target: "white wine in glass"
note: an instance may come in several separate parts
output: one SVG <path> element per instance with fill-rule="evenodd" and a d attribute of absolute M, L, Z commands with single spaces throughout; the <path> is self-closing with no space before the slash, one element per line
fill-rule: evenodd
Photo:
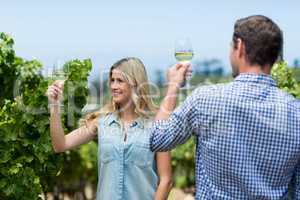
<path fill-rule="evenodd" d="M 175 57 L 178 62 L 189 63 L 190 63 L 193 58 L 194 54 L 192 46 L 190 40 L 187 38 L 183 38 L 176 40 L 175 45 Z M 182 89 L 190 89 L 190 80 L 191 76 L 187 77 L 184 83 L 181 88 Z"/>
<path fill-rule="evenodd" d="M 190 62 L 192 59 L 194 55 L 194 53 L 192 52 L 175 52 L 175 57 L 178 62 Z"/>
<path fill-rule="evenodd" d="M 66 78 L 66 75 L 63 68 L 64 68 L 63 65 L 59 60 L 53 67 L 52 70 L 52 76 L 53 80 L 60 80 L 64 82 Z"/>

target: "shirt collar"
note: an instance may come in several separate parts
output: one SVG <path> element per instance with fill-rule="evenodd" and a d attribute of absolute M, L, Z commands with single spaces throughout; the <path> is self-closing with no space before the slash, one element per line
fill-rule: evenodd
<path fill-rule="evenodd" d="M 119 118 L 117 114 L 115 113 L 110 113 L 108 117 L 108 125 L 110 126 L 115 123 L 119 125 L 120 127 L 121 125 L 121 123 Z M 130 127 L 138 126 L 140 128 L 144 128 L 144 121 L 142 117 L 138 117 L 131 125 Z"/>
<path fill-rule="evenodd" d="M 277 84 L 273 78 L 270 75 L 266 74 L 261 74 L 247 73 L 243 73 L 239 75 L 234 79 L 234 81 L 241 82 L 245 82 L 261 84 L 273 86 L 277 87 Z"/>

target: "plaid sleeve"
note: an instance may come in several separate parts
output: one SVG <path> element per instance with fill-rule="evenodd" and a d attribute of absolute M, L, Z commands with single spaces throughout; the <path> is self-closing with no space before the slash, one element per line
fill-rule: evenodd
<path fill-rule="evenodd" d="M 299 200 L 300 200 L 300 170 L 299 161 L 298 164 L 296 168 L 295 177 L 294 176 L 295 180 L 294 178 L 295 182 L 293 183 L 295 183 L 294 188 L 294 199 Z"/>
<path fill-rule="evenodd" d="M 182 144 L 188 140 L 191 136 L 196 126 L 197 119 L 195 121 L 197 114 L 197 110 L 195 94 L 190 96 L 170 115 L 169 119 L 155 122 L 154 123 L 151 130 L 150 145 L 151 150 L 156 152 L 157 151 L 166 151 L 170 150 L 174 148 L 178 145 Z"/>
<path fill-rule="evenodd" d="M 295 177 L 295 194 L 294 192 L 295 196 L 294 199 L 299 200 L 300 200 L 300 162 L 298 162 L 298 164 L 296 168 Z M 300 119 L 300 113 L 299 115 L 300 111 L 299 113 L 300 109 L 300 100 L 296 100 L 296 105 L 298 109 L 298 119 Z"/>

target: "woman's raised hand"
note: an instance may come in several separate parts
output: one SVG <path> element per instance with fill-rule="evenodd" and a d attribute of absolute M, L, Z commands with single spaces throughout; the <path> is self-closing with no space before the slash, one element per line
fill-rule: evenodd
<path fill-rule="evenodd" d="M 48 87 L 46 94 L 47 97 L 48 95 L 48 100 L 49 104 L 59 104 L 61 102 L 62 98 L 64 83 L 64 81 L 62 80 L 57 80 L 53 82 L 53 84 Z"/>

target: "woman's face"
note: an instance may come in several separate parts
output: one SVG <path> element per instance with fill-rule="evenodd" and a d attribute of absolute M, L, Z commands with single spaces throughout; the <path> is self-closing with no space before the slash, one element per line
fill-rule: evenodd
<path fill-rule="evenodd" d="M 113 100 L 115 103 L 121 105 L 119 106 L 124 106 L 130 101 L 131 97 L 131 88 L 129 84 L 126 80 L 124 76 L 121 71 L 117 69 L 113 69 L 112 72 L 110 86 L 110 88 Z"/>

